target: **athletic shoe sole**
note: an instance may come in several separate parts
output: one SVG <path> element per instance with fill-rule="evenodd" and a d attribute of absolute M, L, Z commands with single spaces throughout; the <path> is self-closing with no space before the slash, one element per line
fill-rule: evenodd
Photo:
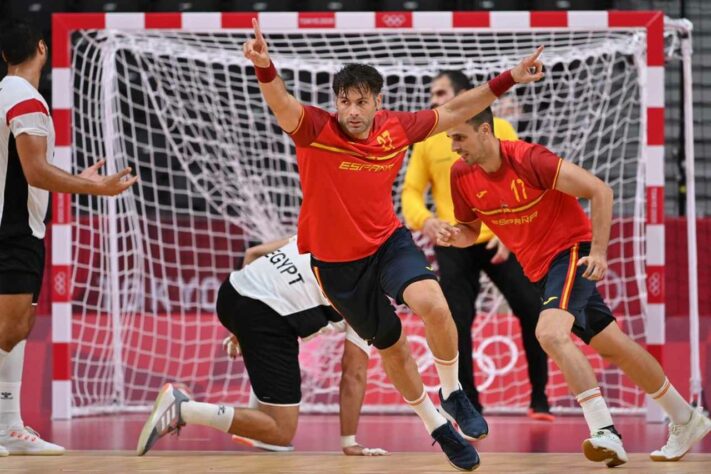
<path fill-rule="evenodd" d="M 664 456 L 661 456 L 650 454 L 650 459 L 657 462 L 674 462 L 679 461 L 682 457 L 686 455 L 691 448 L 695 444 L 706 436 L 711 430 L 711 424 L 703 432 L 692 441 L 689 448 L 685 452 L 678 456 L 672 458 L 668 458 Z"/>
<path fill-rule="evenodd" d="M 488 433 L 484 433 L 484 434 L 477 438 L 468 435 L 463 432 L 454 418 L 445 410 L 441 407 L 437 410 L 449 421 L 450 421 L 455 428 L 463 438 L 469 441 L 479 441 L 485 439 L 488 435 Z"/>
<path fill-rule="evenodd" d="M 140 434 L 138 444 L 136 449 L 138 457 L 144 455 L 148 449 L 146 448 L 154 431 L 157 419 L 154 419 L 164 396 L 172 391 L 172 387 L 170 383 L 163 384 L 163 386 L 154 404 L 153 410 L 144 425 Z"/>
<path fill-rule="evenodd" d="M 620 459 L 616 452 L 613 450 L 599 446 L 595 446 L 590 440 L 585 440 L 582 445 L 583 453 L 588 460 L 595 462 L 606 462 L 607 467 L 615 467 L 626 463 L 627 461 Z"/>
<path fill-rule="evenodd" d="M 238 435 L 232 435 L 232 441 L 239 444 L 264 450 L 268 451 L 277 452 L 289 452 L 294 451 L 294 447 L 292 445 L 284 446 L 274 445 L 262 442 L 258 440 L 253 439 Z"/>

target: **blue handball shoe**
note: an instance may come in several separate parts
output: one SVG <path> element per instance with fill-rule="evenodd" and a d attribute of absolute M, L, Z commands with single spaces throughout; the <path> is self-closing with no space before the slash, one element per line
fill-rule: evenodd
<path fill-rule="evenodd" d="M 476 450 L 472 445 L 465 441 L 461 435 L 455 430 L 450 422 L 448 422 L 434 430 L 431 434 L 435 442 L 439 444 L 442 450 L 446 455 L 451 465 L 459 470 L 466 471 L 472 471 L 478 468 L 480 464 L 480 459 Z"/>
<path fill-rule="evenodd" d="M 452 392 L 449 397 L 445 400 L 440 389 L 439 396 L 441 403 L 441 407 L 440 411 L 445 418 L 459 427 L 460 432 L 464 438 L 471 441 L 484 439 L 488 434 L 488 425 L 484 418 L 473 406 L 462 389 Z"/>

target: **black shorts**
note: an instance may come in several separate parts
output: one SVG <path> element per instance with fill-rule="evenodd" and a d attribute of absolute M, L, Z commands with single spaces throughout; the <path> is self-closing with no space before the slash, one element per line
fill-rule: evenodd
<path fill-rule="evenodd" d="M 588 345 L 592 338 L 599 333 L 616 319 L 598 291 L 596 282 L 587 279 L 582 276 L 586 269 L 585 265 L 578 267 L 577 263 L 580 258 L 588 255 L 590 250 L 590 243 L 585 242 L 578 244 L 556 256 L 551 264 L 546 277 L 536 283 L 542 295 L 542 311 L 548 309 L 561 309 L 573 314 L 575 321 L 571 331 Z"/>
<path fill-rule="evenodd" d="M 403 304 L 403 291 L 412 283 L 420 280 L 437 279 L 424 255 L 414 242 L 409 231 L 402 226 L 394 232 L 373 255 L 359 260 L 348 262 L 321 262 L 312 257 L 312 266 L 323 291 L 333 305 L 360 337 L 379 349 L 385 349 L 396 343 L 401 333 L 401 323 L 386 295 L 396 300 L 398 304 Z"/>
<path fill-rule="evenodd" d="M 298 337 L 289 322 L 270 307 L 262 302 L 239 294 L 227 278 L 219 289 L 217 301 L 217 315 L 223 326 L 236 336 L 239 342 L 244 362 L 254 392 L 260 402 L 271 405 L 298 405 L 301 399 L 301 382 L 299 360 L 299 346 Z"/>
<path fill-rule="evenodd" d="M 45 254 L 44 240 L 31 236 L 0 240 L 0 294 L 33 294 L 33 304 L 37 304 L 44 272 Z"/>

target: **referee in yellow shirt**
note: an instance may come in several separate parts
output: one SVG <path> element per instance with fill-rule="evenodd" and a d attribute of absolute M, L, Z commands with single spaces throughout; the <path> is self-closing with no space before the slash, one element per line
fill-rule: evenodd
<path fill-rule="evenodd" d="M 440 282 L 457 327 L 459 347 L 459 380 L 473 405 L 481 412 L 482 408 L 474 381 L 472 358 L 471 328 L 476 311 L 475 304 L 480 288 L 480 272 L 484 271 L 505 297 L 521 325 L 523 343 L 528 363 L 528 374 L 532 389 L 529 417 L 552 421 L 545 389 L 548 378 L 547 356 L 536 339 L 535 330 L 540 311 L 541 301 L 537 290 L 524 275 L 519 263 L 486 226 L 482 225 L 481 234 L 476 244 L 468 248 L 434 247 L 440 270 Z M 450 167 L 460 156 L 451 150 L 451 141 L 444 131 L 415 145 L 407 169 L 402 197 L 403 214 L 409 228 L 422 231 L 434 243 L 438 227 L 443 223 L 456 224 L 450 188 Z M 431 82 L 431 103 L 433 107 L 441 105 L 460 93 L 473 87 L 466 75 L 457 70 L 441 71 Z M 495 137 L 504 140 L 517 140 L 518 136 L 509 122 L 498 117 L 493 120 Z M 436 216 L 426 208 L 424 194 L 430 185 L 437 214 Z"/>

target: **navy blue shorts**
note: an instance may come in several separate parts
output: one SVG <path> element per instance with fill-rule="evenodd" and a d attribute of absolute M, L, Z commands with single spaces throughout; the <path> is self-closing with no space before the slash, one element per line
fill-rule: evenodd
<path fill-rule="evenodd" d="M 399 305 L 403 303 L 403 292 L 410 284 L 420 280 L 437 278 L 422 252 L 413 241 L 410 231 L 401 226 L 380 247 L 375 254 L 362 259 L 349 262 L 322 262 L 312 257 L 312 267 L 322 289 L 334 307 L 344 318 L 360 337 L 379 349 L 386 349 L 397 342 L 402 331 L 401 323 L 387 296 L 393 297 Z"/>
<path fill-rule="evenodd" d="M 555 257 L 545 277 L 536 283 L 542 295 L 542 311 L 549 309 L 560 309 L 568 312 L 574 316 L 575 321 L 571 331 L 588 345 L 592 338 L 599 333 L 616 319 L 598 291 L 596 282 L 583 278 L 586 266 L 576 267 L 579 258 L 589 255 L 590 243 L 585 242 L 577 244 L 570 249 L 562 252 Z"/>

